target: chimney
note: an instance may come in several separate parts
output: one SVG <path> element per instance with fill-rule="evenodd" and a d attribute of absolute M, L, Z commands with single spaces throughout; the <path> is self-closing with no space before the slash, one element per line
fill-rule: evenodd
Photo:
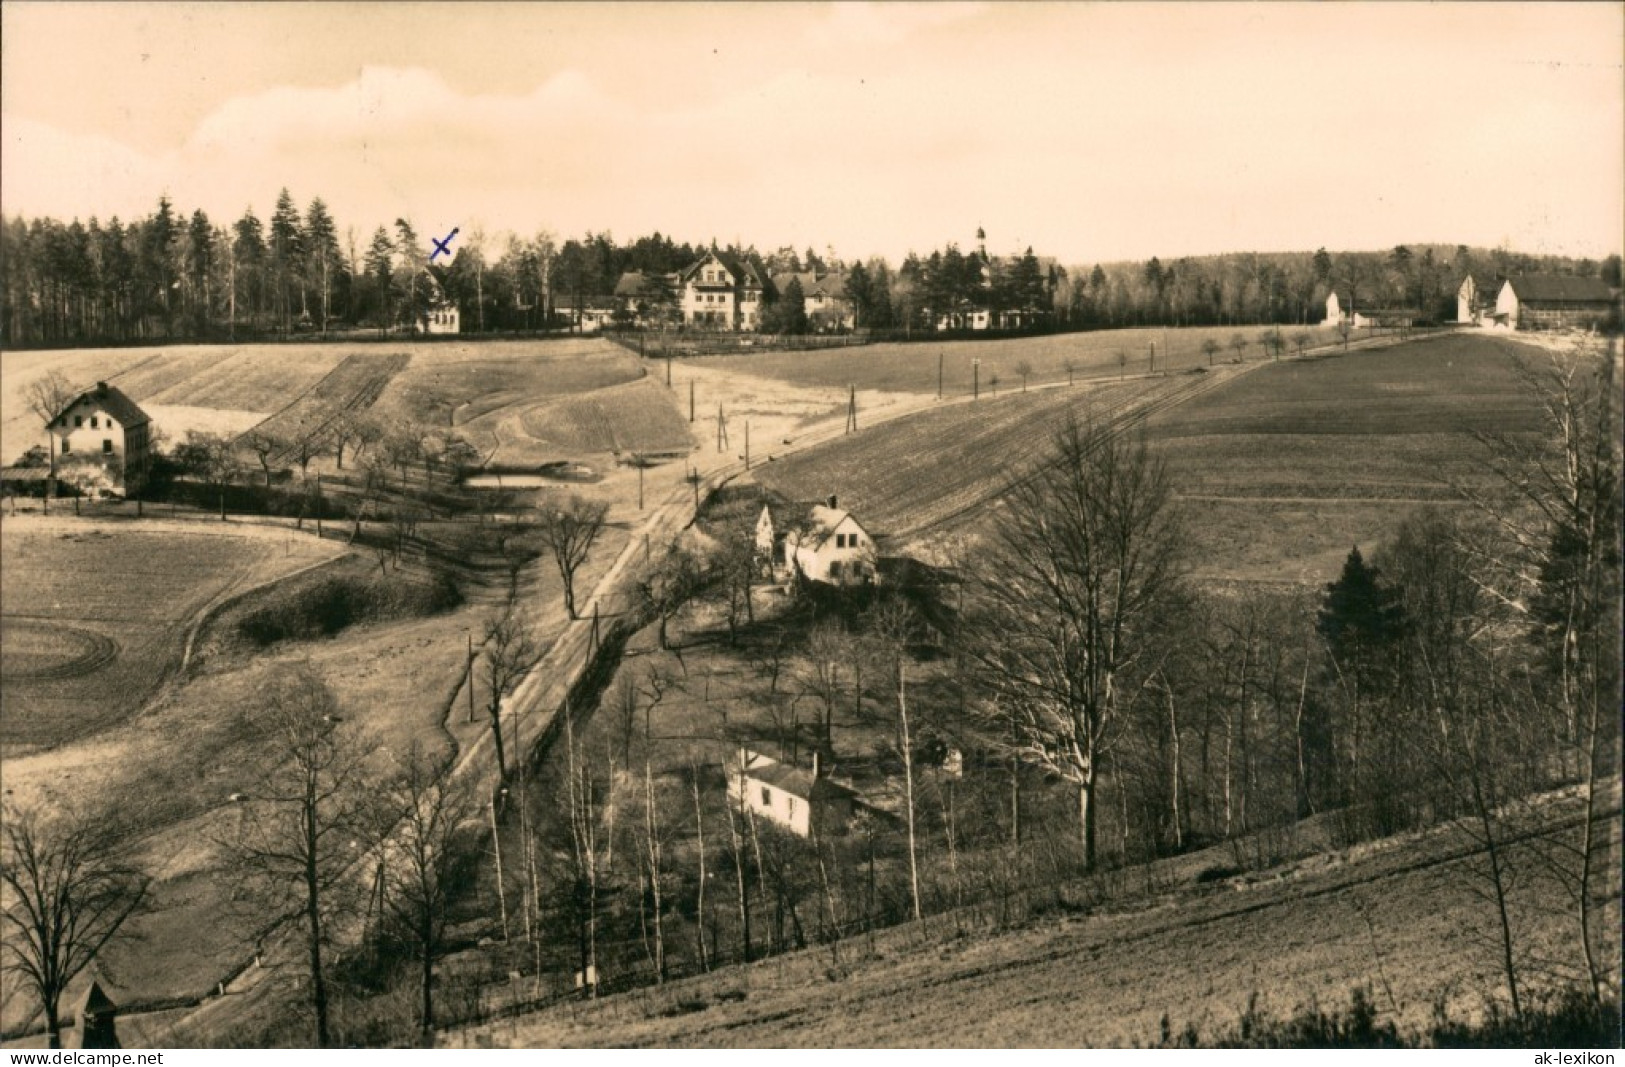
<path fill-rule="evenodd" d="M 108 390 L 108 384 L 104 381 L 98 381 L 96 384 L 97 392 L 100 394 L 106 394 Z"/>
<path fill-rule="evenodd" d="M 834 494 L 832 494 L 827 497 L 826 504 L 829 509 L 834 510 L 838 508 L 838 497 Z"/>

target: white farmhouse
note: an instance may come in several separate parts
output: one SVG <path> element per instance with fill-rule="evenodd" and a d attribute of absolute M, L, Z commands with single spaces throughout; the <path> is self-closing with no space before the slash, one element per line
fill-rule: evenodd
<path fill-rule="evenodd" d="M 729 795 L 739 809 L 765 819 L 803 837 L 826 833 L 839 833 L 845 830 L 854 812 L 855 791 L 822 775 L 816 753 L 811 771 L 780 762 L 750 749 L 741 749 L 738 761 L 729 776 Z"/>
<path fill-rule="evenodd" d="M 126 394 L 102 381 L 94 389 L 84 392 L 65 406 L 47 425 L 58 474 L 72 473 L 73 480 L 87 487 L 101 488 L 122 495 L 138 491 L 145 484 L 150 456 L 150 418 Z"/>
<path fill-rule="evenodd" d="M 782 566 L 803 579 L 838 586 L 869 584 L 877 580 L 877 557 L 874 539 L 849 512 L 839 508 L 837 498 L 831 495 L 824 503 L 811 506 L 798 520 L 788 520 L 782 514 L 790 509 L 781 507 L 781 518 L 775 518 L 772 504 L 765 505 L 756 523 L 756 545 L 758 555 L 775 568 Z"/>

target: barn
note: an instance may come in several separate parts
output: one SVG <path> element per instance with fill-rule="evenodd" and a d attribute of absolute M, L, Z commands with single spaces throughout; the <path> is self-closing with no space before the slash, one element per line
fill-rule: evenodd
<path fill-rule="evenodd" d="M 1619 312 L 1619 300 L 1601 279 L 1561 275 L 1526 275 L 1505 280 L 1496 298 L 1495 320 L 1516 329 L 1535 329 L 1594 328 L 1607 322 Z"/>

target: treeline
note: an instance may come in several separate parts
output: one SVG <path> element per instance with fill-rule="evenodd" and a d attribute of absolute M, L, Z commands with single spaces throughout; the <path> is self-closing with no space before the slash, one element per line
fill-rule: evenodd
<path fill-rule="evenodd" d="M 994 315 L 994 328 L 1092 328 L 1317 322 L 1331 288 L 1343 289 L 1359 307 L 1410 307 L 1424 320 L 1454 318 L 1454 293 L 1467 272 L 1489 280 L 1535 270 L 1595 276 L 1619 285 L 1620 257 L 1597 261 L 1433 245 L 1371 253 L 1244 253 L 1067 268 L 1028 249 L 1020 255 L 990 255 L 979 232 L 977 248 L 962 252 L 954 243 L 924 255 L 910 254 L 895 268 L 880 256 L 845 262 L 835 252 L 680 243 L 659 233 L 622 243 L 606 232 L 561 240 L 545 230 L 531 236 L 459 231 L 446 254 L 430 261 L 428 239 L 406 218 L 365 235 L 337 221 L 320 196 L 301 207 L 284 188 L 266 223 L 250 208 L 231 223 L 211 219 L 201 208 L 187 215 L 164 196 L 150 215 L 133 221 L 10 217 L 0 227 L 0 337 L 11 347 L 250 339 L 310 331 L 421 326 L 429 309 L 456 305 L 464 333 L 567 329 L 584 301 L 609 302 L 623 274 L 640 271 L 655 284 L 643 322 L 675 319 L 676 297 L 661 280 L 713 250 L 758 269 L 769 306 L 780 298 L 770 280 L 785 273 L 836 274 L 860 329 L 930 331 L 982 310 Z M 812 325 L 768 308 L 764 328 L 785 333 Z"/>
<path fill-rule="evenodd" d="M 1323 320 L 1327 294 L 1336 289 L 1362 309 L 1394 308 L 1413 310 L 1421 321 L 1453 321 L 1456 316 L 1456 296 L 1462 280 L 1470 273 L 1481 285 L 1525 273 L 1552 273 L 1599 277 L 1612 286 L 1620 286 L 1621 260 L 1617 255 L 1601 260 L 1519 254 L 1508 250 L 1439 245 L 1399 246 L 1385 252 L 1237 253 L 1213 256 L 1100 264 L 1067 278 L 1056 294 L 1057 307 L 1072 324 L 1086 328 L 1150 326 L 1198 326 L 1264 323 L 1312 324 Z"/>

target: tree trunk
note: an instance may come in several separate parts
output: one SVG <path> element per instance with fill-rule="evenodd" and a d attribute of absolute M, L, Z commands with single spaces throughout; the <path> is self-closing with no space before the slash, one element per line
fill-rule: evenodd
<path fill-rule="evenodd" d="M 1091 872 L 1095 869 L 1096 857 L 1096 797 L 1097 779 L 1094 759 L 1091 757 L 1084 771 L 1083 780 L 1079 789 L 1079 802 L 1080 828 L 1085 870 Z"/>
<path fill-rule="evenodd" d="M 898 706 L 905 777 L 906 816 L 912 912 L 913 919 L 917 921 L 922 918 L 916 848 L 915 813 L 910 732 L 906 702 L 906 689 L 904 667 L 900 659 L 898 665 Z"/>

